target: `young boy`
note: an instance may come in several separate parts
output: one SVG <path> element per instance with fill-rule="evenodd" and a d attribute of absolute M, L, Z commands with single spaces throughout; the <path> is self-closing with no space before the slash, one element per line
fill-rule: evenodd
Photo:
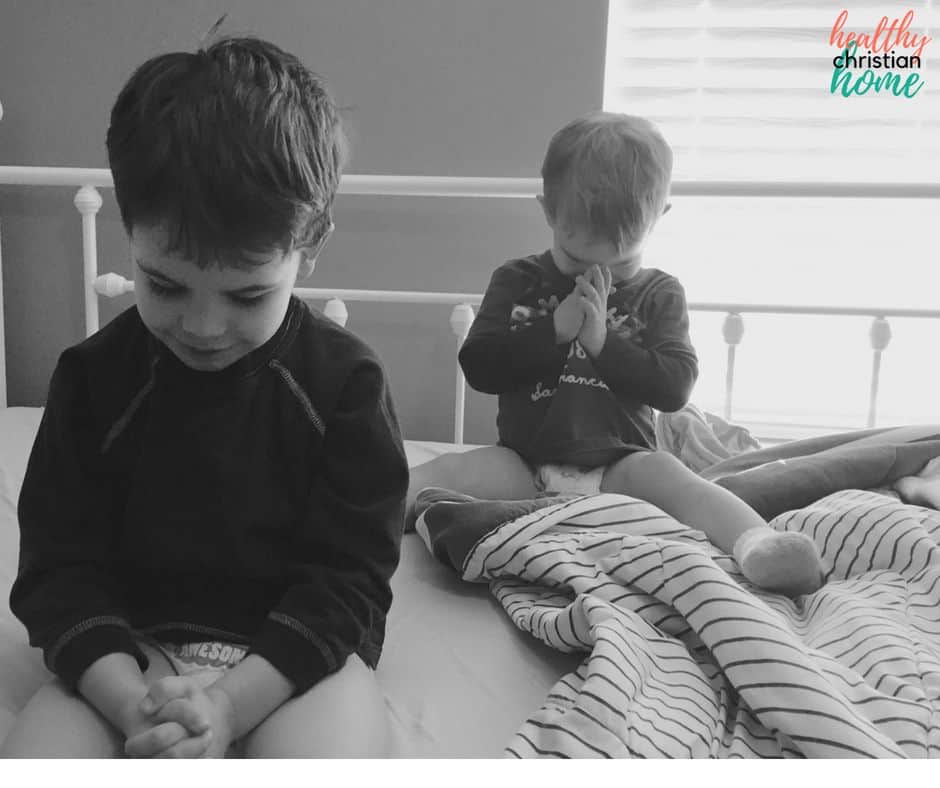
<path fill-rule="evenodd" d="M 489 504 L 473 501 L 530 498 L 546 493 L 616 492 L 648 500 L 688 526 L 703 530 L 718 547 L 736 556 L 746 577 L 762 587 L 791 594 L 811 593 L 821 584 L 822 568 L 815 544 L 803 534 L 775 532 L 745 503 L 721 487 L 701 479 L 670 454 L 655 451 L 653 410 L 676 411 L 686 404 L 698 373 L 683 288 L 673 276 L 641 265 L 643 247 L 661 215 L 666 212 L 672 165 L 671 149 L 653 125 L 640 117 L 598 112 L 569 123 L 552 137 L 542 168 L 544 194 L 538 197 L 554 239 L 549 252 L 508 262 L 495 271 L 459 358 L 468 382 L 474 389 L 499 396 L 499 445 L 445 456 L 413 470 L 409 498 L 409 518 L 435 516 L 435 507 L 458 506 L 485 511 Z M 431 490 L 416 494 L 428 486 L 454 490 L 472 497 Z"/>
<path fill-rule="evenodd" d="M 249 756 L 382 755 L 385 707 L 372 672 L 382 648 L 392 573 L 397 567 L 408 468 L 383 369 L 370 347 L 292 297 L 294 281 L 309 274 L 333 227 L 332 205 L 345 155 L 345 139 L 335 106 L 320 79 L 293 56 L 255 38 L 228 38 L 192 54 L 172 53 L 150 59 L 133 74 L 115 102 L 106 141 L 118 204 L 130 241 L 137 304 L 59 359 L 19 502 L 22 553 L 10 603 L 57 679 L 40 690 L 26 706 L 4 744 L 5 755 L 220 757 L 232 748 Z"/>

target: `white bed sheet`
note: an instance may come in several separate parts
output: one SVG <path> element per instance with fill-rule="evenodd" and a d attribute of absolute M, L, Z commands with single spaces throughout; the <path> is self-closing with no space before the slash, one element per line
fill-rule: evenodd
<path fill-rule="evenodd" d="M 555 681 L 576 665 L 576 658 L 553 651 L 514 626 L 484 586 L 468 586 L 432 558 L 419 538 L 413 533 L 404 536 L 401 564 L 393 580 L 394 601 L 389 617 L 384 652 L 376 674 L 385 693 L 392 731 L 394 755 L 409 757 L 497 757 L 533 708 L 538 707 Z M 9 592 L 16 573 L 18 537 L 15 508 L 30 448 L 42 413 L 40 408 L 0 408 L 0 647 L 0 742 L 4 738 L 17 713 L 36 689 L 49 678 L 38 650 L 28 647 L 25 630 L 8 609 Z M 447 443 L 406 441 L 409 462 L 413 466 L 458 447 Z"/>

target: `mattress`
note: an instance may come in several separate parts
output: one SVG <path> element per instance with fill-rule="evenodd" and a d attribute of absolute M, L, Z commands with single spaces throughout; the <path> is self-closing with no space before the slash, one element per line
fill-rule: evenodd
<path fill-rule="evenodd" d="M 404 757 L 497 757 L 533 708 L 537 708 L 554 683 L 577 663 L 576 657 L 556 652 L 514 626 L 484 585 L 466 584 L 432 558 L 422 541 L 413 533 L 404 536 L 400 566 L 392 581 L 394 601 L 389 615 L 385 647 L 376 673 L 386 699 L 393 742 L 392 755 Z M 15 506 L 32 442 L 42 413 L 39 408 L 0 408 L 0 651 L 0 741 L 4 738 L 16 715 L 36 689 L 50 677 L 42 663 L 40 651 L 28 647 L 25 630 L 8 609 L 9 590 L 16 574 L 18 539 Z M 459 447 L 445 443 L 406 441 L 406 449 L 412 466 Z"/>
<path fill-rule="evenodd" d="M 745 454 L 708 468 L 708 475 L 762 512 L 774 529 L 804 531 L 817 541 L 828 573 L 823 589 L 793 601 L 750 586 L 729 556 L 721 554 L 704 537 L 642 501 L 607 494 L 562 501 L 544 500 L 525 516 L 473 524 L 474 533 L 443 521 L 425 536 L 450 567 L 436 561 L 415 533 L 404 538 L 383 656 L 377 670 L 393 738 L 392 755 L 410 757 L 586 756 L 637 757 L 940 757 L 940 513 L 899 501 L 889 484 L 940 454 L 940 425 L 921 425 L 824 439 Z M 50 677 L 6 606 L 17 558 L 16 499 L 41 411 L 11 407 L 0 414 L 0 740 L 32 693 Z M 412 466 L 459 447 L 450 444 L 407 441 L 405 446 Z"/>

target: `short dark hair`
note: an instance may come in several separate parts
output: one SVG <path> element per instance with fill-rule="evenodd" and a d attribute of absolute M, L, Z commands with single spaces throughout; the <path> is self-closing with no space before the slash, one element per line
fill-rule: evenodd
<path fill-rule="evenodd" d="M 552 136 L 541 170 L 546 210 L 567 230 L 590 230 L 622 249 L 640 238 L 663 212 L 668 196 L 672 170 L 672 150 L 654 124 L 640 117 L 608 112 L 596 112 L 575 119 Z"/>
<path fill-rule="evenodd" d="M 105 141 L 122 222 L 129 235 L 137 224 L 165 225 L 170 240 L 168 251 L 179 251 L 203 266 L 243 254 L 314 247 L 332 224 L 332 204 L 349 150 L 337 108 L 320 77 L 305 67 L 296 57 L 263 40 L 245 36 L 223 38 L 194 53 L 176 52 L 156 56 L 137 68 L 115 100 Z"/>

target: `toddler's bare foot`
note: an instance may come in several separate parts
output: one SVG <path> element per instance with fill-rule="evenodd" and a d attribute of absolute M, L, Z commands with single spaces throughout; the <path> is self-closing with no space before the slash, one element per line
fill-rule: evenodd
<path fill-rule="evenodd" d="M 822 586 L 824 579 L 823 567 L 816 545 L 808 535 L 797 532 L 780 532 L 768 527 L 754 527 L 744 532 L 734 544 L 733 553 L 745 577 L 762 588 L 791 596 L 812 593 Z"/>
<path fill-rule="evenodd" d="M 940 509 L 940 457 L 936 457 L 928 462 L 917 475 L 904 477 L 894 482 L 894 487 L 905 502 L 936 509 Z"/>

